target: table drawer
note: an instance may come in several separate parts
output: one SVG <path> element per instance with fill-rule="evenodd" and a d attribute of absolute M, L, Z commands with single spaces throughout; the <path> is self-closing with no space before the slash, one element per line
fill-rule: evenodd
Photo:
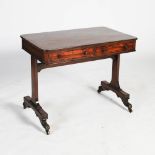
<path fill-rule="evenodd" d="M 109 43 L 103 46 L 97 47 L 95 49 L 95 56 L 99 57 L 102 56 L 108 56 L 117 54 L 121 53 L 132 52 L 130 51 L 135 51 L 135 41 L 122 41 L 124 42 Z"/>
<path fill-rule="evenodd" d="M 80 49 L 68 51 L 62 51 L 54 53 L 54 52 L 49 55 L 49 58 L 51 62 L 67 61 L 79 59 L 82 59 L 90 57 L 94 57 L 94 49 L 92 48 L 87 48 L 83 49 Z"/>
<path fill-rule="evenodd" d="M 67 51 L 68 50 L 64 51 L 51 52 L 49 55 L 49 62 L 52 63 L 66 62 L 71 61 L 75 61 L 81 59 L 81 60 L 86 59 L 92 58 L 97 59 L 105 57 L 108 57 L 116 54 L 128 52 L 135 51 L 135 41 L 133 40 L 128 40 L 130 41 L 125 41 L 110 43 L 103 44 L 103 45 L 84 48 L 79 49 L 75 49 Z"/>

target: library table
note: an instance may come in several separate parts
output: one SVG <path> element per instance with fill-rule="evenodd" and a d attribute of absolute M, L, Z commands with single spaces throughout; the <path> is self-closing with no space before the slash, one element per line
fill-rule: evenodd
<path fill-rule="evenodd" d="M 137 38 L 105 27 L 94 27 L 92 28 L 88 28 L 76 29 L 60 31 L 48 32 L 28 34 L 21 35 L 22 41 L 22 48 L 31 55 L 31 70 L 32 92 L 32 96 L 25 96 L 23 104 L 24 109 L 29 107 L 33 109 L 36 115 L 39 119 L 47 134 L 49 135 L 50 127 L 47 123 L 48 115 L 43 109 L 40 105 L 38 101 L 38 73 L 43 69 L 47 68 L 60 66 L 84 62 L 97 60 L 101 59 L 112 58 L 113 63 L 112 64 L 112 75 L 111 82 L 101 81 L 101 84 L 96 92 L 100 93 L 102 91 L 109 90 L 113 91 L 118 97 L 120 97 L 124 105 L 128 108 L 129 112 L 132 112 L 132 105 L 128 102 L 129 98 L 129 94 L 125 92 L 120 88 L 119 81 L 119 72 L 120 58 L 120 54 L 127 53 L 135 51 L 135 47 Z"/>

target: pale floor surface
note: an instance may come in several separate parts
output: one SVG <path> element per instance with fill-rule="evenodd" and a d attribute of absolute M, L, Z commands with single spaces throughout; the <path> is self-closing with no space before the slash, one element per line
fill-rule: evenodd
<path fill-rule="evenodd" d="M 137 53 L 133 54 L 123 55 L 121 61 L 120 83 L 121 87 L 131 95 L 130 102 L 133 104 L 134 112 L 131 114 L 126 110 L 121 101 L 116 95 L 110 92 L 104 92 L 100 94 L 96 92 L 101 80 L 110 80 L 111 62 L 110 60 L 106 60 L 67 66 L 44 70 L 39 73 L 39 85 L 40 103 L 49 115 L 48 123 L 52 126 L 51 134 L 47 136 L 38 119 L 31 109 L 22 110 L 23 96 L 30 94 L 30 57 L 25 53 L 14 53 L 16 54 L 13 54 L 8 57 L 7 53 L 3 53 L 0 57 L 0 70 L 1 74 L 0 79 L 0 144 L 0 154 L 5 155 L 35 155 L 33 154 L 42 155 L 81 155 L 129 155 L 133 154 L 150 155 L 155 155 L 155 74 L 154 70 L 155 62 L 155 55 L 141 56 Z M 5 67 L 4 62 L 8 62 Z"/>

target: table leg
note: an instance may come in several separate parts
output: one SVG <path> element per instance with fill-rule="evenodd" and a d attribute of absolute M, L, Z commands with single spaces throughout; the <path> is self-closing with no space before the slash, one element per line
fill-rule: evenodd
<path fill-rule="evenodd" d="M 37 59 L 35 59 L 32 55 L 31 58 L 31 78 L 32 92 L 32 99 L 37 102 L 38 100 L 38 78 L 37 63 Z"/>
<path fill-rule="evenodd" d="M 106 90 L 110 90 L 114 92 L 114 94 L 115 92 L 117 96 L 120 97 L 124 105 L 128 108 L 129 112 L 132 112 L 132 105 L 128 102 L 129 98 L 129 94 L 125 92 L 120 88 L 119 81 L 119 73 L 120 59 L 120 55 L 116 55 L 111 59 L 113 59 L 112 72 L 112 78 L 110 83 L 106 81 L 101 81 L 101 86 L 99 86 L 98 91 L 99 94 L 102 91 Z"/>
<path fill-rule="evenodd" d="M 23 106 L 25 110 L 27 108 L 32 108 L 34 111 L 36 115 L 39 119 L 42 125 L 45 129 L 47 134 L 49 134 L 50 127 L 47 123 L 48 115 L 42 108 L 38 102 L 38 76 L 37 63 L 37 59 L 35 59 L 32 55 L 31 58 L 31 74 L 32 90 L 32 97 L 27 96 L 25 97 L 24 98 Z"/>

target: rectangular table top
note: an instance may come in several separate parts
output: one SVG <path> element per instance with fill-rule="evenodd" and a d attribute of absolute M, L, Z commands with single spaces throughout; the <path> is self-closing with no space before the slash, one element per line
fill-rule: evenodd
<path fill-rule="evenodd" d="M 21 39 L 22 38 L 28 41 L 43 51 L 53 51 L 62 49 L 66 49 L 84 46 L 91 45 L 95 45 L 103 43 L 115 42 L 118 41 L 127 40 L 136 39 L 136 37 L 120 32 L 104 27 L 95 27 L 91 28 L 87 28 L 77 29 L 58 31 L 48 32 L 39 33 L 27 34 L 21 35 Z"/>
<path fill-rule="evenodd" d="M 137 38 L 133 36 L 116 31 L 105 27 L 95 27 L 91 28 L 75 29 L 61 31 L 49 32 L 37 33 L 21 35 L 22 41 L 22 48 L 37 59 L 46 64 L 62 65 L 81 62 L 96 60 L 111 57 L 114 55 L 130 52 L 135 51 L 136 40 Z"/>

